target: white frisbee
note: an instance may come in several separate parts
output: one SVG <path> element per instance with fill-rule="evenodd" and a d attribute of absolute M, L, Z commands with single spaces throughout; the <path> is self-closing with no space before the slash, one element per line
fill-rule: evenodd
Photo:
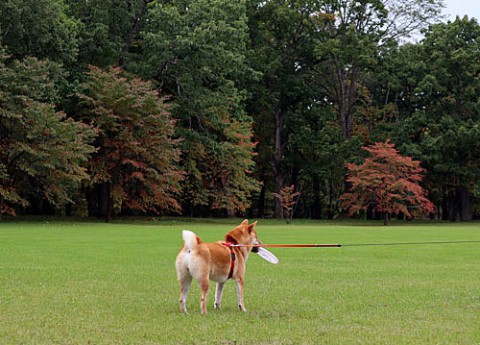
<path fill-rule="evenodd" d="M 265 260 L 273 264 L 278 264 L 279 262 L 279 260 L 274 254 L 262 247 L 258 247 L 258 251 L 257 254 Z"/>

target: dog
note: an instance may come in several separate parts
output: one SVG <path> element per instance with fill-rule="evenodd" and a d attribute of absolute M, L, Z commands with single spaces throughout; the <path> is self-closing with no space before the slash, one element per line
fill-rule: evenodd
<path fill-rule="evenodd" d="M 222 299 L 223 290 L 227 280 L 231 279 L 235 280 L 239 311 L 246 312 L 244 301 L 244 286 L 246 262 L 251 251 L 256 252 L 256 247 L 246 246 L 231 246 L 235 245 L 255 245 L 260 243 L 254 228 L 257 222 L 249 224 L 246 218 L 242 223 L 225 235 L 224 241 L 212 242 L 204 242 L 193 232 L 184 229 L 182 235 L 184 243 L 176 259 L 176 267 L 180 288 L 180 311 L 187 314 L 186 304 L 187 294 L 193 278 L 197 281 L 201 289 L 201 314 L 207 314 L 206 300 L 211 279 L 217 283 L 216 287 L 214 307 L 220 310 Z"/>

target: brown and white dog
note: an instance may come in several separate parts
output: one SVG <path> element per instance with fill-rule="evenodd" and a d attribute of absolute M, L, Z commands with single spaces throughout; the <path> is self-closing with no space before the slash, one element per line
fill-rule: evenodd
<path fill-rule="evenodd" d="M 246 245 L 259 244 L 256 232 L 254 228 L 257 222 L 249 224 L 247 218 L 241 224 L 225 235 L 224 241 L 212 242 L 204 242 L 191 231 L 185 230 L 182 233 L 184 244 L 176 259 L 176 267 L 178 278 L 180 285 L 180 308 L 182 312 L 187 313 L 186 302 L 188 291 L 192 281 L 192 276 L 197 281 L 202 291 L 201 302 L 201 310 L 202 314 L 207 314 L 206 300 L 209 288 L 209 280 L 217 282 L 215 297 L 215 309 L 220 309 L 224 286 L 227 280 L 231 278 L 235 281 L 238 301 L 238 306 L 240 311 L 246 311 L 244 304 L 244 285 L 246 262 L 252 247 L 233 247 L 232 244 L 241 244 Z"/>

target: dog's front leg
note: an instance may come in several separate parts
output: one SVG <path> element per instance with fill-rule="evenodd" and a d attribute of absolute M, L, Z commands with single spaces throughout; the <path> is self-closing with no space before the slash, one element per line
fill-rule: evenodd
<path fill-rule="evenodd" d="M 225 287 L 225 282 L 218 282 L 216 286 L 215 299 L 215 303 L 214 305 L 215 309 L 220 309 L 222 300 L 224 285 Z"/>
<path fill-rule="evenodd" d="M 237 278 L 236 281 L 236 288 L 238 304 L 239 310 L 242 311 L 246 312 L 246 310 L 244 304 L 244 282 L 243 278 Z"/>

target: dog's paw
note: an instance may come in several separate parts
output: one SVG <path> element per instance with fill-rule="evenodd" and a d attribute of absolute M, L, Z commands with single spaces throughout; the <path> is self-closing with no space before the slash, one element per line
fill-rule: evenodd
<path fill-rule="evenodd" d="M 243 305 L 239 305 L 238 308 L 239 306 L 239 311 L 247 312 L 247 311 Z"/>

